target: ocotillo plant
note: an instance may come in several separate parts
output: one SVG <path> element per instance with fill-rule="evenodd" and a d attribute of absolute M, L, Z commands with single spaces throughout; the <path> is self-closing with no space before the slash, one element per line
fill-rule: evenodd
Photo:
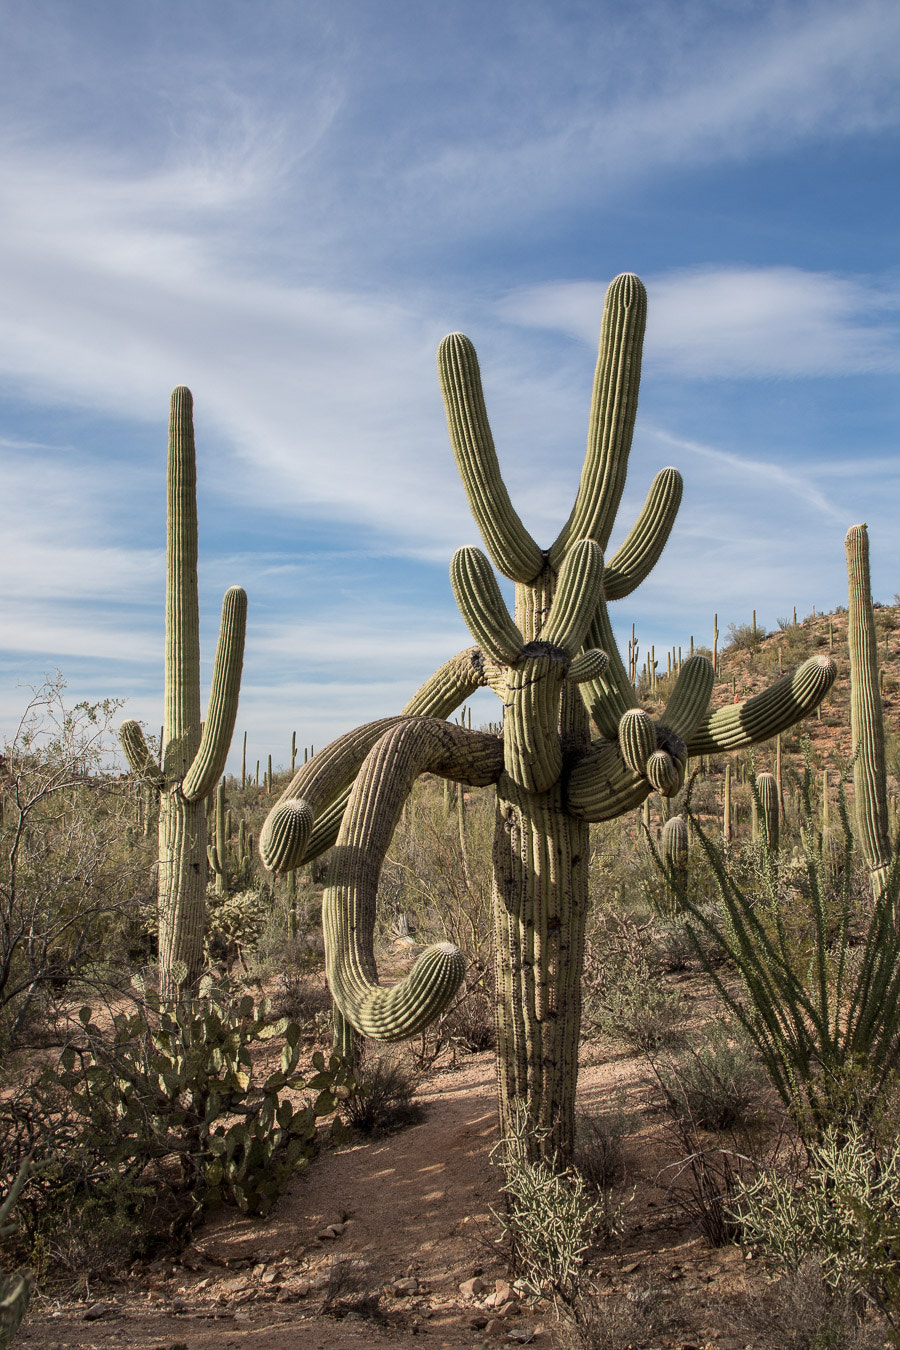
<path fill-rule="evenodd" d="M 158 899 L 160 996 L 167 1000 L 194 989 L 202 969 L 207 875 L 207 834 L 204 800 L 222 776 L 235 722 L 243 658 L 247 602 L 244 590 L 234 586 L 225 593 L 206 720 L 201 722 L 196 486 L 196 463 L 190 390 L 179 386 L 171 396 L 167 469 L 167 509 L 164 744 L 161 768 L 153 760 L 138 722 L 126 720 L 119 733 L 130 767 L 160 793 Z"/>
<path fill-rule="evenodd" d="M 494 566 L 515 583 L 515 616 L 507 610 L 488 557 L 475 547 L 460 549 L 450 566 L 454 595 L 477 645 L 453 657 L 419 690 L 402 713 L 340 736 L 296 774 L 267 819 L 259 846 L 266 867 L 286 872 L 338 842 L 329 866 L 323 909 L 328 977 L 343 1045 L 350 1045 L 349 1029 L 387 1041 L 412 1035 L 448 1005 L 463 977 L 463 956 L 447 943 L 426 949 L 408 976 L 392 988 L 379 987 L 373 945 L 376 892 L 385 852 L 415 778 L 424 771 L 474 786 L 496 783 L 498 803 L 495 841 L 493 910 L 501 1132 L 510 1138 L 515 1117 L 526 1111 L 532 1152 L 564 1163 L 572 1156 L 585 920 L 588 907 L 589 825 L 636 809 L 653 789 L 671 797 L 682 785 L 687 756 L 718 753 L 768 739 L 815 708 L 835 678 L 834 663 L 819 656 L 753 699 L 711 713 L 712 664 L 700 654 L 685 662 L 658 724 L 641 707 L 613 637 L 606 604 L 629 595 L 656 565 L 674 521 L 683 487 L 676 469 L 659 472 L 636 522 L 608 564 L 603 559 L 623 491 L 636 408 L 647 297 L 636 276 L 616 278 L 607 292 L 584 468 L 571 516 L 550 549 L 542 549 L 521 523 L 503 483 L 486 413 L 476 352 L 467 338 L 454 333 L 440 345 L 439 371 L 453 449 L 473 513 Z M 445 720 L 477 687 L 491 687 L 505 706 L 501 735 L 473 731 Z"/>
<path fill-rule="evenodd" d="M 882 893 L 893 859 L 889 830 L 883 711 L 878 676 L 877 639 L 870 585 L 868 536 L 866 524 L 852 526 L 846 537 L 849 592 L 848 617 L 848 639 L 851 686 L 851 737 L 856 821 L 859 844 L 869 870 L 876 901 Z"/>

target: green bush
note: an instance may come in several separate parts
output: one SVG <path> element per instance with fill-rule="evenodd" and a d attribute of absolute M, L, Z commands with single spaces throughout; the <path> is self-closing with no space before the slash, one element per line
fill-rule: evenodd
<path fill-rule="evenodd" d="M 228 1202 L 248 1213 L 268 1213 L 294 1174 L 313 1157 L 317 1142 L 316 1118 L 331 1113 L 354 1083 L 340 1061 L 314 1054 L 312 1076 L 297 1072 L 301 1028 L 285 1020 L 272 1024 L 248 995 L 234 1003 L 205 1000 L 170 1007 L 148 994 L 133 1012 L 116 1012 L 109 1032 L 99 1028 L 89 1007 L 81 1009 L 79 1029 L 61 1053 L 59 1064 L 7 1100 L 0 1111 L 3 1165 L 11 1170 L 26 1153 L 32 1154 L 31 1175 L 19 1200 L 19 1231 L 26 1244 L 76 1225 L 95 1246 L 104 1233 L 97 1255 L 102 1265 L 105 1250 L 145 1245 L 160 1237 L 184 1236 L 210 1206 Z M 284 1037 L 279 1067 L 260 1083 L 254 1082 L 253 1044 Z M 285 1092 L 306 1088 L 314 1098 L 297 1108 Z"/>
<path fill-rule="evenodd" d="M 811 1257 L 820 1265 L 824 1282 L 835 1295 L 873 1301 L 894 1327 L 900 1325 L 900 1144 L 877 1147 L 868 1131 L 853 1123 L 840 1128 L 830 1127 L 810 1152 L 808 1166 L 800 1180 L 769 1170 L 739 1188 L 734 1204 L 747 1240 L 792 1269 Z"/>

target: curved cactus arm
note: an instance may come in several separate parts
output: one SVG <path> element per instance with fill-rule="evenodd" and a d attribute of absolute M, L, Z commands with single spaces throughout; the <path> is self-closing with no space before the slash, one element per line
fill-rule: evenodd
<path fill-rule="evenodd" d="M 155 788 L 160 789 L 164 787 L 166 782 L 165 777 L 155 760 L 146 743 L 142 728 L 137 721 L 130 719 L 122 723 L 119 729 L 119 738 L 130 769 L 146 783 Z"/>
<path fill-rule="evenodd" d="M 483 652 L 477 647 L 470 647 L 456 654 L 443 664 L 415 693 L 401 711 L 404 716 L 420 716 L 447 717 L 478 689 L 488 684 L 490 671 Z"/>
<path fill-rule="evenodd" d="M 867 527 L 862 524 L 851 527 L 845 539 L 849 585 L 848 625 L 851 695 L 850 703 L 855 809 L 861 851 L 871 874 L 876 896 L 882 891 L 892 860 L 892 854 L 888 824 L 884 723 L 877 664 L 877 639 L 871 595 Z"/>
<path fill-rule="evenodd" d="M 786 675 L 773 686 L 754 697 L 709 714 L 687 739 L 688 755 L 709 754 L 746 747 L 769 739 L 804 718 L 816 708 L 831 687 L 837 674 L 837 667 L 830 657 L 819 655 L 806 660 L 793 674 Z"/>
<path fill-rule="evenodd" d="M 540 573 L 544 562 L 543 553 L 526 529 L 514 508 L 502 479 L 486 411 L 477 357 L 471 341 L 462 334 L 452 333 L 443 340 L 438 350 L 438 369 L 451 443 L 468 500 L 488 552 L 499 570 L 513 581 L 530 582 Z"/>
<path fill-rule="evenodd" d="M 419 773 L 428 771 L 466 783 L 486 785 L 499 779 L 504 764 L 501 738 L 468 730 L 437 719 L 406 718 L 386 732 L 368 754 L 355 780 L 329 869 L 323 903 L 327 977 L 332 995 L 346 1020 L 362 1034 L 387 1041 L 408 1037 L 420 1030 L 446 1007 L 462 980 L 464 973 L 463 955 L 448 942 L 427 949 L 408 977 L 389 989 L 379 987 L 374 952 L 374 936 L 377 890 L 383 861 L 406 800 Z"/>
<path fill-rule="evenodd" d="M 182 785 L 182 793 L 187 801 L 200 801 L 208 795 L 223 773 L 232 738 L 238 706 L 246 629 L 247 595 L 241 587 L 231 587 L 224 596 L 209 702 L 199 748 Z"/>
<path fill-rule="evenodd" d="M 523 646 L 523 638 L 510 615 L 488 558 L 477 548 L 468 546 L 458 549 L 452 558 L 450 572 L 452 589 L 460 612 L 474 638 L 495 661 L 512 665 Z"/>
<path fill-rule="evenodd" d="M 698 654 L 685 661 L 660 721 L 662 725 L 684 741 L 688 740 L 707 713 L 715 676 L 711 661 L 707 657 Z"/>
<path fill-rule="evenodd" d="M 677 469 L 667 466 L 656 475 L 644 505 L 634 525 L 624 541 L 607 565 L 604 575 L 604 591 L 607 601 L 617 600 L 630 594 L 644 581 L 658 561 L 667 542 L 682 499 L 683 481 Z"/>
<path fill-rule="evenodd" d="M 582 646 L 601 597 L 604 571 L 602 549 L 591 539 L 581 539 L 570 548 L 566 555 L 558 576 L 556 590 L 547 618 L 541 632 L 541 639 L 563 649 L 570 657 L 575 655 Z"/>
<path fill-rule="evenodd" d="M 609 619 L 606 603 L 601 597 L 588 630 L 587 646 L 604 651 L 608 656 L 608 665 L 604 673 L 595 680 L 580 683 L 579 688 L 583 701 L 601 736 L 606 740 L 617 742 L 619 723 L 623 714 L 630 709 L 638 707 L 638 696 L 623 665 Z"/>
<path fill-rule="evenodd" d="M 620 754 L 627 768 L 638 774 L 644 774 L 649 760 L 656 750 L 656 729 L 648 713 L 639 708 L 627 710 L 620 720 L 618 732 L 618 741 Z"/>
<path fill-rule="evenodd" d="M 646 320 L 646 293 L 642 283 L 634 274 L 622 274 L 611 282 L 606 295 L 592 399 L 587 451 L 576 501 L 568 521 L 549 552 L 550 566 L 558 569 L 573 540 L 590 537 L 606 549 L 624 486 L 637 406 L 643 336 Z"/>
<path fill-rule="evenodd" d="M 348 790 L 366 756 L 383 734 L 401 719 L 393 717 L 378 720 L 354 729 L 329 744 L 299 770 L 268 815 L 260 833 L 259 854 L 267 870 L 284 872 L 292 870 L 315 855 L 307 851 L 314 824 L 321 812 L 340 800 L 345 807 Z"/>
<path fill-rule="evenodd" d="M 350 786 L 368 752 L 385 730 L 407 716 L 447 717 L 477 689 L 486 685 L 488 664 L 479 648 L 464 649 L 448 660 L 412 697 L 400 716 L 381 719 L 351 731 L 328 745 L 299 770 L 283 792 L 267 818 L 260 835 L 259 852 L 265 867 L 280 872 L 288 871 L 319 856 L 335 843 L 349 795 Z M 303 799 L 314 817 L 306 838 L 300 840 L 294 820 L 280 820 L 282 805 Z"/>
<path fill-rule="evenodd" d="M 566 805 L 569 813 L 579 819 L 593 823 L 613 819 L 641 805 L 652 789 L 646 777 L 628 768 L 621 758 L 617 744 L 606 740 L 592 742 L 591 746 L 576 762 L 569 776 L 565 791 Z"/>
<path fill-rule="evenodd" d="M 609 658 L 606 652 L 596 648 L 590 648 L 572 660 L 567 675 L 567 681 L 573 684 L 577 684 L 600 679 L 607 671 L 609 664 Z"/>

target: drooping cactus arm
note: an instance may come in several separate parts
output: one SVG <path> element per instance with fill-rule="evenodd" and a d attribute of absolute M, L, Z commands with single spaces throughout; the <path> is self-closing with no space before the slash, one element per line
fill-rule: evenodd
<path fill-rule="evenodd" d="M 142 728 L 137 721 L 130 719 L 122 723 L 119 729 L 120 741 L 128 763 L 133 772 L 145 782 L 160 790 L 165 784 L 165 777 L 155 761 L 146 743 Z"/>
<path fill-rule="evenodd" d="M 167 527 L 165 643 L 165 740 L 163 770 L 168 781 L 183 780 L 199 747 L 201 717 L 198 577 L 197 572 L 198 547 L 196 497 L 196 463 L 192 411 L 192 395 L 187 387 L 177 387 L 171 394 L 167 472 Z"/>
<path fill-rule="evenodd" d="M 448 717 L 479 688 L 485 687 L 487 683 L 485 656 L 478 647 L 470 647 L 456 654 L 441 666 L 416 692 L 401 711 L 403 716 Z"/>
<path fill-rule="evenodd" d="M 392 717 L 380 719 L 356 728 L 330 743 L 297 772 L 269 814 L 260 833 L 259 852 L 266 869 L 287 872 L 316 856 L 309 848 L 314 825 L 323 811 L 340 801 L 342 814 L 350 786 L 366 756 L 383 734 L 401 719 Z M 297 808 L 302 805 L 305 809 L 305 825 L 301 830 Z M 334 825 L 335 837 L 340 823 L 339 816 Z"/>
<path fill-rule="evenodd" d="M 881 890 L 892 860 L 887 814 L 887 792 L 883 712 L 878 677 L 877 642 L 871 594 L 867 527 L 863 524 L 851 527 L 845 540 L 849 583 L 848 636 L 851 689 L 851 742 L 853 754 L 854 805 L 862 853 L 873 879 L 876 894 Z"/>
<path fill-rule="evenodd" d="M 594 823 L 615 818 L 640 805 L 651 792 L 651 785 L 647 778 L 627 767 L 622 760 L 617 744 L 603 740 L 592 742 L 591 747 L 576 762 L 566 783 L 566 805 L 569 812 L 578 819 Z"/>
<path fill-rule="evenodd" d="M 200 801 L 208 795 L 223 773 L 235 725 L 240 688 L 246 628 L 247 596 L 241 587 L 231 587 L 224 596 L 209 702 L 199 748 L 182 785 L 182 793 L 188 801 Z"/>
<path fill-rule="evenodd" d="M 544 562 L 542 552 L 527 530 L 513 507 L 501 475 L 485 406 L 477 357 L 472 342 L 462 334 L 452 333 L 443 340 L 438 350 L 438 369 L 452 447 L 470 506 L 489 553 L 498 569 L 511 580 L 530 583 L 540 572 Z"/>
<path fill-rule="evenodd" d="M 830 657 L 819 655 L 806 661 L 792 674 L 786 675 L 773 686 L 752 698 L 709 714 L 687 740 L 687 750 L 690 755 L 706 754 L 746 747 L 769 739 L 801 720 L 814 710 L 826 695 L 836 677 L 837 667 Z"/>
<path fill-rule="evenodd" d="M 640 280 L 632 274 L 622 274 L 610 284 L 606 296 L 592 398 L 587 450 L 576 500 L 568 521 L 549 552 L 550 566 L 557 570 L 573 540 L 590 537 L 606 549 L 624 486 L 637 406 L 643 336 L 646 319 L 646 292 Z"/>
<path fill-rule="evenodd" d="M 660 471 L 654 479 L 643 508 L 627 537 L 607 565 L 604 574 L 604 591 L 607 601 L 613 601 L 629 595 L 644 581 L 658 561 L 667 542 L 681 502 L 683 485 L 681 475 L 676 469 L 669 467 Z"/>
<path fill-rule="evenodd" d="M 501 738 L 465 729 L 437 719 L 409 718 L 389 729 L 369 752 L 356 777 L 329 869 L 322 909 L 329 988 L 344 1017 L 361 1033 L 385 1041 L 405 1038 L 422 1029 L 449 1003 L 464 976 L 464 962 L 460 951 L 448 943 L 428 948 L 405 980 L 389 989 L 379 987 L 374 954 L 374 933 L 377 891 L 383 860 L 409 792 L 419 774 L 428 771 L 475 785 L 486 785 L 499 779 L 504 762 Z"/>
<path fill-rule="evenodd" d="M 605 739 L 615 742 L 618 737 L 619 722 L 626 711 L 638 706 L 638 698 L 625 670 L 611 626 L 605 601 L 601 597 L 588 630 L 586 646 L 604 651 L 609 659 L 609 665 L 599 678 L 579 684 L 579 688 L 583 701 L 601 736 Z"/>
<path fill-rule="evenodd" d="M 399 717 L 380 719 L 349 732 L 328 745 L 300 769 L 283 792 L 267 818 L 260 836 L 259 850 L 263 863 L 269 870 L 288 871 L 319 856 L 334 844 L 349 795 L 349 788 L 364 758 L 383 732 L 405 716 L 447 717 L 477 689 L 486 683 L 484 654 L 477 648 L 467 648 L 448 660 L 412 697 Z M 300 801 L 306 802 L 311 818 L 301 839 L 296 818 L 281 810 L 284 803 Z"/>

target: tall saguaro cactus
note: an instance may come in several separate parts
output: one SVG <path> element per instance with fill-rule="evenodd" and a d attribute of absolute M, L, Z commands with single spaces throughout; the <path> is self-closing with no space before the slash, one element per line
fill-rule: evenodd
<path fill-rule="evenodd" d="M 244 590 L 234 586 L 225 593 L 206 721 L 201 723 L 196 465 L 191 392 L 180 386 L 171 395 L 167 468 L 167 515 L 164 721 L 162 767 L 155 765 L 138 722 L 125 721 L 119 735 L 130 767 L 160 793 L 158 903 L 160 988 L 163 998 L 174 998 L 180 989 L 192 989 L 198 980 L 202 964 L 207 874 L 207 831 L 204 801 L 223 773 L 236 718 L 244 647 L 247 600 Z"/>
<path fill-rule="evenodd" d="M 501 1131 L 507 1136 L 523 1105 L 532 1126 L 532 1152 L 564 1161 L 572 1155 L 585 922 L 588 908 L 589 825 L 633 810 L 655 789 L 671 797 L 682 786 L 687 756 L 737 749 L 769 738 L 812 711 L 831 685 L 836 671 L 830 658 L 815 658 L 756 698 L 710 713 L 713 666 L 699 654 L 685 662 L 660 722 L 641 709 L 613 637 L 606 604 L 630 595 L 659 560 L 683 492 L 680 475 L 669 467 L 657 474 L 639 517 L 610 561 L 603 560 L 623 491 L 636 411 L 646 300 L 639 278 L 623 274 L 607 292 L 582 478 L 570 517 L 550 549 L 542 549 L 521 523 L 502 480 L 486 412 L 477 358 L 469 339 L 454 333 L 441 344 L 438 363 L 451 441 L 466 492 L 488 553 L 464 547 L 452 559 L 451 580 L 457 602 L 477 645 L 449 660 L 417 693 L 399 716 L 366 725 L 339 738 L 299 770 L 268 817 L 259 843 L 264 864 L 285 872 L 336 844 L 329 870 L 323 910 L 329 980 L 345 1042 L 348 1027 L 386 1041 L 411 1035 L 445 1007 L 463 979 L 462 956 L 446 943 L 427 949 L 405 980 L 390 989 L 379 986 L 373 948 L 375 903 L 381 864 L 407 795 L 418 775 L 426 771 L 472 785 L 497 784 L 493 901 Z M 491 687 L 505 707 L 501 736 L 472 731 L 444 720 L 479 686 Z M 515 583 L 515 613 L 504 604 L 491 564 Z"/>
<path fill-rule="evenodd" d="M 870 583 L 868 534 L 866 524 L 852 526 L 845 539 L 848 570 L 848 639 L 851 686 L 851 724 L 855 809 L 860 847 L 870 874 L 876 900 L 880 897 L 888 877 L 893 859 L 889 830 L 884 726 L 877 660 L 877 639 Z"/>

